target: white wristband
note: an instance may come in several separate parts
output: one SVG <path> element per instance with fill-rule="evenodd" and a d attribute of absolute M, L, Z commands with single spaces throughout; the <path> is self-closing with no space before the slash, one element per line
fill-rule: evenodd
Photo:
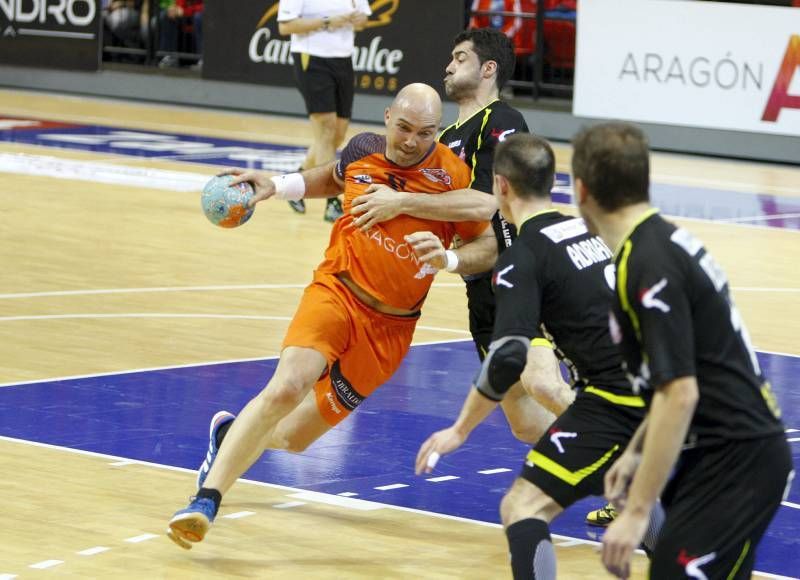
<path fill-rule="evenodd" d="M 294 201 L 302 199 L 305 194 L 305 183 L 304 179 L 300 173 L 291 173 L 283 175 L 275 176 L 270 178 L 275 185 L 276 190 L 275 197 L 281 200 Z"/>
<path fill-rule="evenodd" d="M 452 250 L 446 250 L 445 253 L 446 260 L 446 264 L 445 269 L 449 272 L 454 272 L 457 268 L 459 263 L 459 259 L 457 254 Z"/>

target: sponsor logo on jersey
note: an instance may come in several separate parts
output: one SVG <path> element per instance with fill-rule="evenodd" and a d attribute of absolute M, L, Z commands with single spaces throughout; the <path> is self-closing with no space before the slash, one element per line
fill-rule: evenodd
<path fill-rule="evenodd" d="M 411 260 L 415 265 L 419 265 L 419 260 L 410 246 L 406 243 L 399 243 L 388 235 L 382 234 L 381 230 L 374 228 L 364 234 L 371 240 L 384 250 L 394 255 L 401 260 Z"/>
<path fill-rule="evenodd" d="M 453 149 L 461 145 L 462 141 L 460 138 L 459 140 L 453 141 L 447 144 L 450 149 Z"/>
<path fill-rule="evenodd" d="M 330 379 L 333 390 L 339 403 L 349 411 L 353 411 L 357 407 L 363 402 L 364 397 L 355 391 L 352 386 L 342 373 L 338 359 L 331 367 L 330 375 Z"/>
<path fill-rule="evenodd" d="M 514 284 L 508 281 L 503 277 L 507 274 L 514 268 L 513 263 L 503 269 L 494 273 L 492 282 L 495 287 L 499 286 L 503 286 L 509 288 L 513 288 Z"/>
<path fill-rule="evenodd" d="M 580 236 L 586 234 L 588 230 L 582 218 L 576 218 L 549 226 L 540 230 L 541 233 L 546 236 L 555 243 Z"/>
<path fill-rule="evenodd" d="M 371 176 L 367 174 L 358 174 L 360 175 L 355 175 L 353 178 L 355 182 L 362 184 L 372 184 L 373 181 Z"/>
<path fill-rule="evenodd" d="M 573 432 L 564 432 L 557 428 L 552 428 L 548 431 L 550 440 L 557 449 L 560 454 L 566 453 L 561 440 L 564 439 L 571 439 L 577 437 L 577 433 Z"/>
<path fill-rule="evenodd" d="M 669 313 L 671 310 L 670 306 L 655 296 L 667 286 L 668 282 L 667 278 L 663 278 L 650 288 L 643 290 L 640 295 L 640 298 L 642 306 L 649 309 L 657 309 L 664 313 Z"/>
<path fill-rule="evenodd" d="M 687 577 L 699 580 L 708 580 L 706 574 L 699 568 L 702 566 L 712 561 L 716 558 L 716 551 L 702 556 L 692 556 L 688 554 L 685 549 L 681 549 L 676 560 L 682 567 L 683 565 Z"/>
<path fill-rule="evenodd" d="M 420 170 L 427 179 L 435 183 L 442 183 L 448 186 L 450 186 L 452 182 L 451 176 L 449 174 L 445 169 L 439 168 L 425 168 Z"/>
<path fill-rule="evenodd" d="M 493 128 L 490 133 L 491 137 L 496 138 L 499 142 L 503 142 L 510 135 L 516 132 L 516 129 L 511 129 L 505 130 Z"/>

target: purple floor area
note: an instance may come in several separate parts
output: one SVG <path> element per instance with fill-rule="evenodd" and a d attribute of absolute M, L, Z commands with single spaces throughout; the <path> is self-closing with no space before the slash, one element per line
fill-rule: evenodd
<path fill-rule="evenodd" d="M 283 452 L 266 452 L 246 475 L 250 479 L 334 494 L 349 492 L 361 499 L 497 523 L 499 501 L 521 466 L 528 447 L 512 437 L 502 414 L 497 412 L 478 428 L 459 451 L 442 459 L 433 475 L 458 477 L 435 483 L 413 474 L 413 461 L 420 443 L 432 432 L 449 425 L 458 412 L 478 363 L 470 341 L 414 346 L 400 370 L 351 417 L 298 456 Z M 205 454 L 208 420 L 221 407 L 235 412 L 266 383 L 277 361 L 270 359 L 6 386 L 0 389 L 0 435 L 186 468 L 196 468 Z M 759 549 L 756 569 L 767 573 L 796 576 L 800 568 L 800 490 L 796 482 Z M 794 378 L 800 375 L 800 358 L 761 353 L 759 361 L 775 387 L 788 428 L 800 429 L 800 392 L 793 390 Z M 598 539 L 599 530 L 583 524 L 585 512 L 602 504 L 599 498 L 588 498 L 566 511 L 553 527 L 555 533 L 583 539 Z M 788 434 L 796 467 L 800 462 L 800 431 Z M 389 490 L 375 489 L 392 484 L 407 485 Z"/>

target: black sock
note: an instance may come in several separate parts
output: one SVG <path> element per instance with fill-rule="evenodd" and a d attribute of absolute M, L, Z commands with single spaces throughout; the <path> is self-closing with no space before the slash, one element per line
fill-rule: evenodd
<path fill-rule="evenodd" d="M 556 563 L 554 550 L 551 540 L 548 524 L 542 520 L 530 518 L 516 522 L 506 529 L 506 533 L 510 550 L 512 571 L 514 580 L 556 580 Z"/>
<path fill-rule="evenodd" d="M 222 426 L 217 430 L 215 437 L 215 443 L 218 449 L 221 445 L 223 441 L 226 434 L 232 425 L 234 421 L 230 421 Z"/>
<path fill-rule="evenodd" d="M 215 508 L 214 511 L 214 516 L 218 512 L 222 497 L 220 492 L 215 489 L 202 487 L 196 494 L 196 498 L 204 498 L 211 499 L 214 503 Z"/>

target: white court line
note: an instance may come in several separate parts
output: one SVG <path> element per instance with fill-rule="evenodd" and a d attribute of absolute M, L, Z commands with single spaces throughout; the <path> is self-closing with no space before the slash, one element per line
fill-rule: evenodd
<path fill-rule="evenodd" d="M 354 497 L 359 495 L 358 493 L 352 492 L 342 492 L 337 494 L 335 494 L 344 497 Z"/>
<path fill-rule="evenodd" d="M 5 383 L 0 383 L 0 388 L 16 386 L 30 385 L 48 382 L 61 381 L 114 376 L 138 373 L 180 369 L 241 363 L 250 362 L 258 362 L 278 359 L 278 356 L 268 356 L 266 357 L 257 357 L 237 359 L 231 359 L 219 361 L 212 361 L 155 367 L 150 367 L 117 371 L 111 371 L 78 375 L 74 375 Z M 440 344 L 447 345 L 456 342 L 466 342 L 472 339 L 468 338 L 462 339 L 449 339 L 445 340 L 420 342 L 412 344 L 412 347 L 436 345 Z M 137 463 L 143 463 L 138 460 Z"/>
<path fill-rule="evenodd" d="M 381 486 L 374 487 L 373 489 L 381 491 L 384 491 L 397 489 L 409 487 L 409 485 L 407 484 L 403 484 L 398 483 L 394 484 L 390 484 Z"/>
<path fill-rule="evenodd" d="M 215 319 L 238 320 L 281 321 L 291 321 L 292 317 L 280 316 L 225 314 L 197 313 L 83 313 L 79 314 L 63 314 L 15 316 L 0 317 L 0 322 L 13 322 L 39 320 L 99 319 Z M 465 330 L 431 326 L 417 325 L 418 329 L 431 331 L 470 335 L 469 331 Z"/>
<path fill-rule="evenodd" d="M 224 314 L 196 313 L 115 313 L 111 314 L 101 313 L 84 313 L 78 314 L 35 315 L 27 316 L 16 316 L 0 317 L 0 322 L 36 320 L 81 319 L 106 319 L 127 318 L 140 319 L 173 318 L 178 319 L 182 318 L 189 319 L 226 319 L 284 321 L 290 321 L 292 317 L 280 316 L 248 315 Z"/>
<path fill-rule="evenodd" d="M 388 504 L 382 504 L 385 508 L 432 517 L 498 529 L 502 528 L 501 524 L 489 522 L 423 510 Z M 122 457 L 60 446 L 0 436 L 0 440 L 14 443 L 27 445 L 97 458 L 122 460 Z M 238 483 L 273 489 L 287 490 L 299 493 L 305 493 L 305 490 L 281 485 L 239 478 Z M 195 476 L 196 470 L 168 465 L 139 461 L 140 464 L 160 469 L 187 473 Z M 599 546 L 600 542 L 556 534 L 550 534 L 554 540 L 572 540 L 590 545 Z M 765 577 L 788 580 L 800 580 L 795 578 L 764 573 L 755 571 L 754 573 Z M 800 509 L 800 505 L 787 502 L 781 502 L 788 507 Z"/>
<path fill-rule="evenodd" d="M 256 514 L 256 512 L 250 511 L 240 511 L 221 516 L 222 518 L 231 519 L 239 519 L 251 516 Z"/>
<path fill-rule="evenodd" d="M 487 475 L 508 472 L 512 470 L 509 468 L 493 468 L 495 469 L 491 469 L 481 470 L 476 473 Z"/>
<path fill-rule="evenodd" d="M 271 289 L 303 289 L 309 284 L 263 284 L 195 286 L 123 288 L 72 290 L 50 291 L 0 294 L 0 299 L 13 299 L 66 296 L 102 295 L 109 294 L 190 292 L 226 291 Z M 463 287 L 463 282 L 451 283 L 438 283 L 434 282 L 433 287 Z"/>
<path fill-rule="evenodd" d="M 307 491 L 288 495 L 290 497 L 299 500 L 337 506 L 360 511 L 371 511 L 385 508 L 384 504 L 363 500 L 346 497 L 341 494 L 334 495 L 317 492 Z"/>
<path fill-rule="evenodd" d="M 17 575 L 13 574 L 0 574 L 0 580 L 12 580 L 15 578 L 17 578 Z"/>
<path fill-rule="evenodd" d="M 800 441 L 800 438 L 790 438 L 786 440 L 789 442 L 795 442 Z"/>
<path fill-rule="evenodd" d="M 134 464 L 138 462 L 131 460 L 123 460 L 121 461 L 109 463 L 110 466 L 124 466 Z"/>
<path fill-rule="evenodd" d="M 98 546 L 76 552 L 76 554 L 84 556 L 90 556 L 105 552 L 110 550 L 112 548 L 102 546 Z"/>
<path fill-rule="evenodd" d="M 292 502 L 288 502 L 277 504 L 275 504 L 271 507 L 278 509 L 287 509 L 304 505 L 306 505 L 306 502 L 298 501 L 294 501 Z"/>
<path fill-rule="evenodd" d="M 460 477 L 458 476 L 454 476 L 451 475 L 447 476 L 440 476 L 431 478 L 427 478 L 426 481 L 437 483 L 447 481 L 458 479 L 460 479 Z"/>
<path fill-rule="evenodd" d="M 147 533 L 125 539 L 124 541 L 128 543 L 139 543 L 160 537 L 158 535 L 150 533 Z"/>
<path fill-rule="evenodd" d="M 33 564 L 29 565 L 29 568 L 38 569 L 46 569 L 54 567 L 64 563 L 64 561 L 51 559 L 52 560 L 47 560 L 43 561 Z"/>
<path fill-rule="evenodd" d="M 736 223 L 750 221 L 769 221 L 783 219 L 787 219 L 800 218 L 800 213 L 787 213 L 783 214 L 774 214 L 755 216 L 728 218 L 721 218 L 714 221 L 721 222 Z"/>

